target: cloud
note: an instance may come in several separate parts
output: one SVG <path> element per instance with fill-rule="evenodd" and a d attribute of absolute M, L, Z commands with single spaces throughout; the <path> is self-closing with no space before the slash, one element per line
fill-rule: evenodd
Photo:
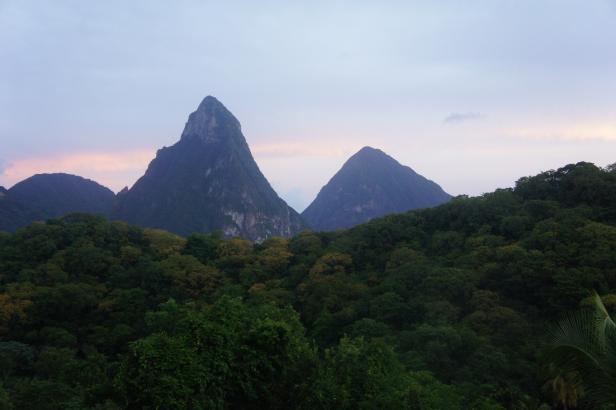
<path fill-rule="evenodd" d="M 465 113 L 452 113 L 447 116 L 443 121 L 443 123 L 448 124 L 458 124 L 464 122 L 475 120 L 479 120 L 485 118 L 484 114 L 477 112 L 467 112 Z"/>
<path fill-rule="evenodd" d="M 144 172 L 148 164 L 155 156 L 155 149 L 138 149 L 140 150 L 116 151 L 100 151 L 78 152 L 53 156 L 21 158 L 13 160 L 10 164 L 0 162 L 0 168 L 5 164 L 4 172 L 0 173 L 0 182 L 11 186 L 18 182 L 35 174 L 46 173 L 65 172 L 92 179 L 116 191 L 127 185 L 129 185 Z"/>

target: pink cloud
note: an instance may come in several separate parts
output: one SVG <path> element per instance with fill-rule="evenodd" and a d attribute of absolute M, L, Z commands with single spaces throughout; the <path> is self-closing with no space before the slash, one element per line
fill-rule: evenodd
<path fill-rule="evenodd" d="M 272 182 L 283 193 L 300 185 L 308 190 L 310 196 L 326 182 L 348 157 L 365 145 L 363 140 L 356 138 L 328 138 L 320 137 L 305 141 L 274 141 L 252 144 L 251 150 L 263 172 L 272 178 Z M 149 163 L 155 156 L 156 148 L 144 148 L 135 150 L 119 151 L 97 151 L 75 152 L 63 154 L 12 159 L 8 162 L 3 162 L 4 172 L 0 168 L 0 184 L 8 188 L 20 181 L 38 173 L 46 173 L 63 172 L 77 175 L 91 179 L 117 192 L 126 186 L 130 186 L 143 175 Z M 287 172 L 289 166 L 298 169 L 312 169 L 310 173 L 300 171 L 291 173 Z M 320 162 L 322 175 L 312 168 L 315 161 Z M 320 176 L 312 181 L 316 174 Z"/>
<path fill-rule="evenodd" d="M 4 171 L 0 176 L 0 183 L 10 186 L 32 175 L 39 173 L 48 173 L 63 172 L 73 174 L 92 179 L 116 191 L 127 185 L 132 184 L 145 170 L 148 164 L 155 156 L 156 149 L 137 149 L 139 150 L 121 151 L 79 152 L 54 156 L 22 158 L 13 160 L 5 167 Z"/>

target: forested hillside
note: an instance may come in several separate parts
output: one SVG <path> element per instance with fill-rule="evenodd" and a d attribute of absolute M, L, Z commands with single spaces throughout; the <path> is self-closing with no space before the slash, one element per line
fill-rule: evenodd
<path fill-rule="evenodd" d="M 50 174 L 36 174 L 19 182 L 9 189 L 0 188 L 0 231 L 12 232 L 19 228 L 24 227 L 35 221 L 40 221 L 50 218 L 57 218 L 72 213 L 81 212 L 104 215 L 109 215 L 116 195 L 110 190 L 94 181 L 74 175 L 62 173 L 52 173 Z"/>
<path fill-rule="evenodd" d="M 560 318 L 586 304 L 594 288 L 610 310 L 616 307 L 616 170 L 580 163 L 518 181 L 516 187 L 473 198 L 459 197 L 439 207 L 378 219 L 347 231 L 332 233 L 304 232 L 289 240 L 274 238 L 257 245 L 242 239 L 221 240 L 217 235 L 194 234 L 185 239 L 163 231 L 143 229 L 89 215 L 75 215 L 32 225 L 13 234 L 0 234 L 0 408 L 13 409 L 350 409 L 517 409 L 562 408 L 563 396 L 552 381 L 563 375 L 543 359 L 548 330 Z"/>

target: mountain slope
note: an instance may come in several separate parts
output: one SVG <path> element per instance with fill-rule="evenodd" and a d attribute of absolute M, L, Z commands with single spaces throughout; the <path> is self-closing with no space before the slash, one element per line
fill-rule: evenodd
<path fill-rule="evenodd" d="M 111 190 L 91 180 L 79 176 L 62 173 L 53 173 L 51 174 L 37 174 L 14 185 L 8 192 L 12 198 L 23 203 L 29 204 L 39 209 L 48 217 L 55 217 L 74 212 L 84 212 L 108 215 L 113 205 L 115 195 Z"/>
<path fill-rule="evenodd" d="M 144 175 L 130 190 L 118 196 L 118 204 L 113 216 L 141 226 L 161 228 L 183 235 L 220 230 L 227 236 L 241 236 L 254 240 L 262 240 L 271 236 L 291 236 L 303 227 L 300 216 L 277 195 L 259 169 L 251 154 L 238 121 L 215 97 L 208 96 L 202 101 L 197 110 L 190 115 L 179 142 L 170 147 L 160 149 Z"/>
<path fill-rule="evenodd" d="M 60 173 L 52 174 L 37 174 L 18 183 L 8 190 L 3 189 L 0 193 L 0 230 L 13 231 L 30 223 L 37 220 L 59 217 L 69 213 L 79 212 L 109 215 L 115 199 L 115 194 L 107 188 L 93 181 L 78 176 Z"/>
<path fill-rule="evenodd" d="M 448 201 L 451 197 L 440 186 L 418 174 L 408 167 L 400 164 L 394 159 L 380 150 L 369 147 L 364 147 L 350 158 L 328 183 L 321 190 L 316 198 L 301 215 L 312 228 L 319 230 L 332 230 L 351 227 L 377 217 L 393 213 L 404 212 L 413 209 L 432 207 Z"/>
<path fill-rule="evenodd" d="M 16 201 L 11 197 L 9 196 L 8 192 L 4 187 L 0 187 L 0 231 L 5 231 L 12 232 L 19 228 L 27 225 L 34 220 L 36 220 L 36 212 L 29 207 Z"/>

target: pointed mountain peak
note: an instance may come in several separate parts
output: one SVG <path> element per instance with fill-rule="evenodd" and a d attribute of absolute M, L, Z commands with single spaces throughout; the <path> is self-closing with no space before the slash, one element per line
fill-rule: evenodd
<path fill-rule="evenodd" d="M 403 165 L 381 150 L 366 146 L 349 158 L 343 166 L 321 190 L 316 198 L 301 215 L 314 228 L 320 230 L 332 230 L 351 227 L 377 217 L 393 213 L 405 212 L 409 210 L 434 206 L 449 200 L 450 196 L 435 183 L 418 174 L 407 166 Z"/>
<path fill-rule="evenodd" d="M 207 142 L 216 142 L 221 140 L 226 133 L 241 131 L 241 127 L 239 122 L 227 108 L 218 100 L 212 96 L 206 96 L 199 105 L 196 111 L 190 114 L 181 137 L 181 139 L 191 139 L 195 138 Z"/>
<path fill-rule="evenodd" d="M 214 96 L 208 95 L 202 101 L 199 105 L 197 110 L 200 111 L 206 111 L 214 109 L 222 109 L 226 110 L 226 109 L 222 103 L 216 98 Z"/>
<path fill-rule="evenodd" d="M 180 142 L 159 150 L 143 176 L 127 191 L 119 192 L 113 217 L 141 226 L 165 229 L 181 235 L 188 235 L 194 232 L 222 231 L 226 237 L 240 236 L 257 241 L 261 241 L 272 236 L 290 236 L 301 230 L 304 225 L 299 215 L 278 196 L 260 170 L 251 153 L 238 121 L 228 109 L 214 97 L 208 95 L 189 117 Z"/>

